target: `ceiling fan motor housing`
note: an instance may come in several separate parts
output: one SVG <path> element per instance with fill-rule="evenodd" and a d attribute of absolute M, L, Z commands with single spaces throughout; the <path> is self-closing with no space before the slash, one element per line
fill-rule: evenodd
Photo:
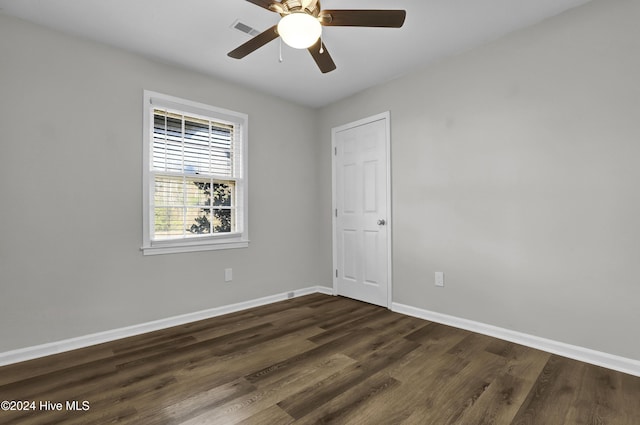
<path fill-rule="evenodd" d="M 279 2 L 270 3 L 269 8 L 283 16 L 295 12 L 303 12 L 317 18 L 321 10 L 320 1 L 318 0 L 283 0 Z"/>

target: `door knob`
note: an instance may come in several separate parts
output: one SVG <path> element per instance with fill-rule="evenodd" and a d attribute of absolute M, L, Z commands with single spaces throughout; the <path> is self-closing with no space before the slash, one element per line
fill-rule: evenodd
<path fill-rule="evenodd" d="M 386 223 L 387 222 L 383 219 L 379 219 L 377 222 L 378 225 L 385 225 Z"/>

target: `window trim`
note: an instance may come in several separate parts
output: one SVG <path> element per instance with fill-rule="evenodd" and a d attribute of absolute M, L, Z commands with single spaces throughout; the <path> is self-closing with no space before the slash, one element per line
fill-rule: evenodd
<path fill-rule="evenodd" d="M 143 242 L 141 249 L 144 255 L 149 255 L 243 248 L 247 248 L 249 243 L 248 230 L 248 114 L 241 113 L 148 90 L 144 90 L 143 115 Z M 152 241 L 151 236 L 151 226 L 153 222 L 152 201 L 151 197 L 154 190 L 151 178 L 151 155 L 153 127 L 153 108 L 166 108 L 180 111 L 184 113 L 204 116 L 236 124 L 240 134 L 241 164 L 241 176 L 236 179 L 240 194 L 237 199 L 240 218 L 238 224 L 242 229 L 236 232 L 212 235 L 187 239 Z"/>

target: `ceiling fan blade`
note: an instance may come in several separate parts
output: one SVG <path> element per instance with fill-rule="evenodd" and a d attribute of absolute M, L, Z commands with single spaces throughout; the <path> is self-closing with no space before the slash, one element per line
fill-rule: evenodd
<path fill-rule="evenodd" d="M 404 23 L 406 16 L 406 10 L 345 10 L 323 10 L 320 15 L 322 25 L 327 26 L 346 26 L 369 27 L 377 27 L 400 28 Z"/>
<path fill-rule="evenodd" d="M 270 4 L 274 3 L 274 1 L 268 0 L 247 0 L 247 1 L 265 9 L 270 10 L 271 10 L 269 7 Z"/>
<path fill-rule="evenodd" d="M 322 73 L 327 73 L 332 71 L 336 69 L 336 65 L 325 47 L 324 43 L 322 43 L 322 48 L 323 52 L 320 53 L 321 40 L 318 40 L 314 45 L 308 48 L 308 50 L 311 54 L 317 65 L 320 69 Z"/>
<path fill-rule="evenodd" d="M 272 41 L 278 37 L 277 29 L 277 25 L 275 25 L 228 53 L 228 56 L 237 59 L 243 58 L 254 51 Z"/>

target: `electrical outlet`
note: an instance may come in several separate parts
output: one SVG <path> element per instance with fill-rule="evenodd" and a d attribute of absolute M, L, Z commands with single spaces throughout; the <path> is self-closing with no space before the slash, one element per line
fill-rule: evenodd
<path fill-rule="evenodd" d="M 442 287 L 444 287 L 444 273 L 442 272 L 435 272 L 435 286 Z"/>
<path fill-rule="evenodd" d="M 231 282 L 232 280 L 232 268 L 226 268 L 225 271 L 224 276 L 225 282 Z"/>

